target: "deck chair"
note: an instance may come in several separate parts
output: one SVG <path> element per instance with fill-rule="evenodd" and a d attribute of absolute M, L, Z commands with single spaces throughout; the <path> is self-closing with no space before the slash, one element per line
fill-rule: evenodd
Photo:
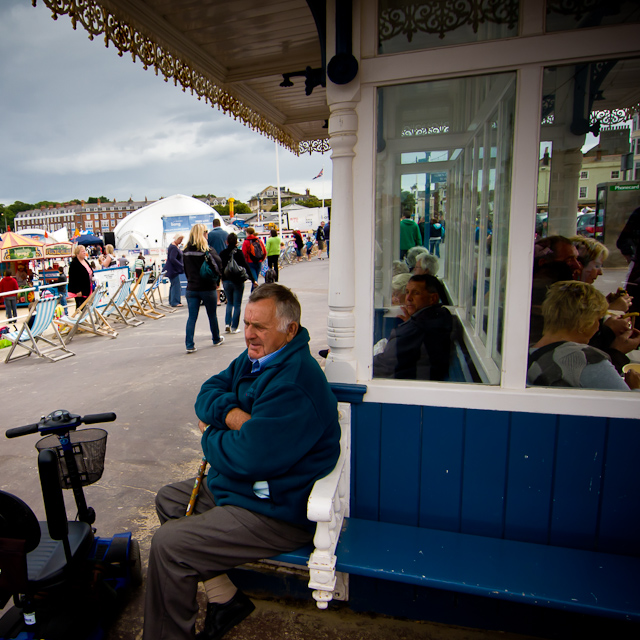
<path fill-rule="evenodd" d="M 131 285 L 134 279 L 128 279 L 123 281 L 118 289 L 110 299 L 107 305 L 101 312 L 102 317 L 116 322 L 120 322 L 129 326 L 139 326 L 145 322 L 137 318 L 135 313 L 128 301 L 131 291 Z"/>
<path fill-rule="evenodd" d="M 68 349 L 54 321 L 55 317 L 55 310 L 58 303 L 58 296 L 40 299 L 33 307 L 20 328 L 4 334 L 3 337 L 12 342 L 9 353 L 5 359 L 5 363 L 27 357 L 33 354 L 53 362 L 67 358 L 76 354 Z M 16 356 L 12 356 L 19 347 L 27 351 Z M 53 337 L 47 337 L 43 335 L 49 329 L 53 329 Z M 49 346 L 42 348 L 40 343 L 44 343 Z M 32 320 L 32 327 L 28 326 Z"/>
<path fill-rule="evenodd" d="M 104 285 L 99 285 L 76 311 L 72 316 L 63 316 L 57 322 L 61 325 L 70 329 L 67 335 L 67 342 L 71 341 L 77 331 L 83 331 L 106 337 L 116 338 L 118 333 L 107 321 L 97 308 L 97 304 L 104 292 Z"/>
<path fill-rule="evenodd" d="M 135 313 L 147 317 L 154 319 L 159 319 L 166 316 L 156 311 L 146 294 L 150 272 L 143 272 L 136 283 L 135 288 L 127 299 Z"/>
<path fill-rule="evenodd" d="M 178 310 L 163 302 L 162 295 L 160 289 L 160 285 L 166 276 L 166 271 L 163 271 L 154 281 L 152 285 L 147 289 L 146 294 L 155 309 L 160 309 L 164 312 L 169 313 L 174 313 Z"/>

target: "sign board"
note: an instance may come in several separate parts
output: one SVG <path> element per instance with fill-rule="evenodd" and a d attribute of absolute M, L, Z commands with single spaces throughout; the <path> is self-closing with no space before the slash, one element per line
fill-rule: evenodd
<path fill-rule="evenodd" d="M 44 247 L 45 257 L 67 257 L 72 255 L 72 250 L 73 246 L 72 243 L 58 243 L 54 244 L 46 245 Z"/>
<path fill-rule="evenodd" d="M 291 210 L 287 212 L 289 223 L 289 229 L 303 231 L 310 231 L 315 232 L 321 221 L 329 222 L 328 208 L 312 208 Z"/>
<path fill-rule="evenodd" d="M 42 248 L 35 246 L 23 246 L 21 247 L 14 247 L 3 249 L 0 257 L 0 261 L 4 262 L 7 261 L 30 260 L 35 259 L 42 259 L 43 257 Z"/>
<path fill-rule="evenodd" d="M 213 214 L 193 214 L 189 215 L 168 216 L 163 217 L 163 233 L 168 234 L 182 232 L 188 233 L 195 224 L 204 224 L 208 228 L 212 226 Z"/>
<path fill-rule="evenodd" d="M 104 308 L 123 282 L 129 278 L 129 267 L 114 267 L 111 268 L 94 271 L 94 278 L 97 283 L 106 285 L 105 291 L 96 306 L 99 308 Z"/>
<path fill-rule="evenodd" d="M 636 184 L 628 184 L 610 185 L 609 188 L 610 191 L 631 191 L 640 190 L 640 183 Z"/>

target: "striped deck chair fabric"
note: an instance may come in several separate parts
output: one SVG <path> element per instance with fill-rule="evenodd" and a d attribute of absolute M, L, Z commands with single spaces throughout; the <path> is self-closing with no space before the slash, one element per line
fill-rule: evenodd
<path fill-rule="evenodd" d="M 137 318 L 135 313 L 128 301 L 131 291 L 131 286 L 134 279 L 128 279 L 123 281 L 118 289 L 110 299 L 106 307 L 101 312 L 102 316 L 116 322 L 120 322 L 130 326 L 139 326 L 145 322 Z"/>
<path fill-rule="evenodd" d="M 99 285 L 72 316 L 63 316 L 57 321 L 60 325 L 71 328 L 66 338 L 68 343 L 74 337 L 76 332 L 82 331 L 112 338 L 116 338 L 118 333 L 107 321 L 97 309 L 97 303 L 100 299 L 103 293 L 104 285 Z"/>
<path fill-rule="evenodd" d="M 67 358 L 76 354 L 68 349 L 54 321 L 56 307 L 58 303 L 58 296 L 43 298 L 36 303 L 23 323 L 21 328 L 4 334 L 4 337 L 12 342 L 9 353 L 5 359 L 5 363 L 27 357 L 33 354 L 53 362 Z M 14 352 L 21 347 L 27 352 L 13 357 Z M 47 337 L 43 334 L 50 329 L 53 331 L 53 336 Z M 44 349 L 41 343 L 45 343 Z"/>
<path fill-rule="evenodd" d="M 158 319 L 164 317 L 164 314 L 157 312 L 146 295 L 146 292 L 150 275 L 150 272 L 143 272 L 138 280 L 134 289 L 128 299 L 128 301 L 135 313 L 149 318 Z"/>
<path fill-rule="evenodd" d="M 178 310 L 163 302 L 160 285 L 166 276 L 166 271 L 163 271 L 154 281 L 152 285 L 148 289 L 146 293 L 151 303 L 156 310 L 160 308 L 163 312 L 174 313 Z"/>

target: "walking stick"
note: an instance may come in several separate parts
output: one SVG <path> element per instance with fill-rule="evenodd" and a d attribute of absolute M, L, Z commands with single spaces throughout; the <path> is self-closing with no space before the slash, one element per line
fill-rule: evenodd
<path fill-rule="evenodd" d="M 185 516 L 189 516 L 192 515 L 198 496 L 200 488 L 204 475 L 207 466 L 207 462 L 206 457 L 203 457 L 194 484 L 188 505 L 187 507 Z"/>

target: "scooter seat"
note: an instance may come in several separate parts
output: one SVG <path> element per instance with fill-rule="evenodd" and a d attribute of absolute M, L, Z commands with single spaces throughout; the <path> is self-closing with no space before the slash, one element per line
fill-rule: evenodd
<path fill-rule="evenodd" d="M 46 522 L 39 522 L 41 533 L 40 543 L 35 549 L 27 554 L 28 581 L 34 586 L 41 588 L 54 583 L 61 579 L 67 564 L 63 542 L 59 540 L 53 540 L 49 534 Z M 90 525 L 83 522 L 71 521 L 68 524 L 68 536 L 72 562 L 80 556 L 84 556 L 89 550 L 94 537 Z"/>

